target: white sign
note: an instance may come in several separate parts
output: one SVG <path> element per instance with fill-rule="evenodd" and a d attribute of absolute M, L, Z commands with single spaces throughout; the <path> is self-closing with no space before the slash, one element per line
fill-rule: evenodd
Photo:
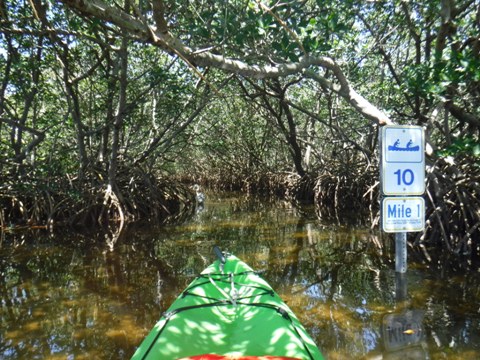
<path fill-rule="evenodd" d="M 419 126 L 384 126 L 382 129 L 382 165 L 381 169 L 382 191 L 384 195 L 422 195 L 425 190 L 425 177 L 424 136 L 423 128 Z"/>
<path fill-rule="evenodd" d="M 382 202 L 382 223 L 383 231 L 388 232 L 412 232 L 423 231 L 425 226 L 425 205 L 423 197 L 385 197 Z"/>

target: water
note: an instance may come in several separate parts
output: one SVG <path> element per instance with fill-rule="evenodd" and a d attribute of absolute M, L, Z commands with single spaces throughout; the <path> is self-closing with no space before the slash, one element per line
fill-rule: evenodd
<path fill-rule="evenodd" d="M 409 252 L 408 272 L 402 276 L 395 273 L 393 238 L 370 232 L 366 227 L 348 228 L 318 220 L 311 209 L 296 210 L 281 202 L 274 203 L 238 197 L 214 197 L 210 194 L 205 209 L 185 224 L 157 229 L 130 229 L 118 236 L 93 233 L 86 234 L 6 233 L 0 241 L 0 359 L 128 359 L 162 313 L 192 278 L 214 260 L 212 249 L 215 244 L 233 253 L 259 271 L 296 313 L 328 359 L 480 359 L 480 278 L 478 273 L 435 269 L 414 260 Z"/>

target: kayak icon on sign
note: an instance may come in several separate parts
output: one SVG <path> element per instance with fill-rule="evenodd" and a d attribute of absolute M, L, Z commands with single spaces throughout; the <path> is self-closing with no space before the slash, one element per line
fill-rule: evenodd
<path fill-rule="evenodd" d="M 424 145 L 423 129 L 420 127 L 385 126 L 382 131 L 383 131 L 382 149 L 384 157 L 384 161 L 387 163 L 419 163 L 423 162 L 424 154 Z M 393 171 L 399 170 L 396 167 Z"/>
<path fill-rule="evenodd" d="M 401 147 L 400 145 L 400 141 L 398 138 L 393 145 L 389 145 L 388 147 L 388 151 L 406 151 L 413 152 L 420 151 L 420 145 L 412 146 L 413 143 L 412 140 L 409 140 L 405 147 Z"/>

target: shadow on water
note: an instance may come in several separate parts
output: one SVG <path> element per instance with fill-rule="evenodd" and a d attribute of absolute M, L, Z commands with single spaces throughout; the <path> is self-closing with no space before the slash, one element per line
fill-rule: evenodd
<path fill-rule="evenodd" d="M 298 316 L 328 359 L 480 359 L 480 278 L 476 272 L 462 272 L 446 268 L 441 271 L 418 262 L 411 262 L 405 278 L 400 281 L 394 272 L 393 243 L 390 238 L 363 228 L 349 228 L 317 220 L 314 209 L 295 209 L 281 202 L 271 202 L 226 195 L 218 198 L 208 194 L 205 207 L 184 224 L 156 229 L 127 229 L 113 242 L 102 234 L 3 233 L 0 248 L 0 359 L 129 359 L 144 337 L 175 298 L 195 276 L 215 259 L 211 250 L 214 244 L 233 253 L 263 274 L 266 279 Z"/>

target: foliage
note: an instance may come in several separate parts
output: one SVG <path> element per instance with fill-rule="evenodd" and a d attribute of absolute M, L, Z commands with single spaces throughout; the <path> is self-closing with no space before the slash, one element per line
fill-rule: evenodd
<path fill-rule="evenodd" d="M 472 137 L 465 138 L 455 139 L 452 144 L 449 145 L 445 148 L 437 152 L 440 157 L 444 157 L 461 155 L 465 155 L 470 156 L 474 158 L 480 158 L 480 144 L 477 140 Z"/>

